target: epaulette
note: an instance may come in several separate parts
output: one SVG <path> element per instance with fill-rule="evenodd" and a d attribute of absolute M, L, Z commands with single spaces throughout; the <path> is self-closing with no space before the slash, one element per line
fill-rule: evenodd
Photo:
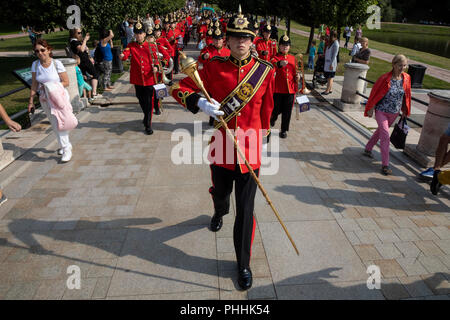
<path fill-rule="evenodd" d="M 211 58 L 210 62 L 217 60 L 221 62 L 226 62 L 229 58 L 228 56 L 222 57 L 224 56 L 213 56 L 215 57 Z"/>
<path fill-rule="evenodd" d="M 274 68 L 273 64 L 270 62 L 262 59 L 258 57 L 252 56 L 256 59 L 261 63 L 265 64 L 271 68 L 272 69 Z"/>

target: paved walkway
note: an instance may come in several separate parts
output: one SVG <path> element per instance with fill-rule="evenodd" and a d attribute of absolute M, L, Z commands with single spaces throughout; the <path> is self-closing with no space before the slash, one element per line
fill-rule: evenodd
<path fill-rule="evenodd" d="M 208 117 L 200 112 L 196 116 L 184 110 L 171 99 L 165 99 L 163 115 L 154 117 L 154 136 L 143 135 L 140 106 L 133 104 L 114 105 L 104 108 L 92 106 L 78 114 L 81 125 L 71 133 L 74 156 L 70 163 L 60 164 L 52 134 L 0 172 L 0 181 L 7 181 L 4 190 L 9 200 L 0 207 L 0 298 L 5 299 L 411 299 L 450 299 L 450 192 L 444 187 L 438 197 L 430 194 L 428 182 L 416 180 L 419 167 L 392 156 L 393 177 L 380 175 L 380 153 L 375 149 L 376 160 L 370 160 L 360 155 L 367 138 L 340 119 L 329 104 L 317 103 L 297 120 L 293 117 L 288 139 L 279 141 L 279 157 L 266 158 L 261 179 L 301 253 L 297 256 L 278 222 L 258 190 L 255 211 L 257 226 L 251 264 L 254 275 L 254 286 L 247 292 L 238 291 L 232 235 L 234 203 L 221 231 L 214 233 L 207 230 L 213 209 L 209 193 L 210 173 L 207 164 L 175 164 L 169 159 L 180 141 L 173 136 L 175 129 L 185 129 L 189 137 L 202 138 L 194 129 L 194 121 L 201 121 L 204 130 L 208 129 Z M 369 290 L 366 285 L 368 265 L 380 266 L 382 277 L 381 290 Z M 79 265 L 81 272 L 81 290 L 69 290 L 66 285 L 70 265 Z M 134 89 L 127 84 L 125 74 L 116 89 L 115 99 L 132 99 Z M 276 166 L 280 166 L 276 175 L 267 175 L 269 165 Z M 275 131 L 270 148 L 278 145 Z M 198 150 L 198 142 L 193 140 L 191 147 Z"/>
<path fill-rule="evenodd" d="M 407 61 L 411 64 L 420 64 L 427 67 L 426 72 L 427 75 L 431 76 L 450 83 L 450 70 L 434 66 L 421 62 L 412 60 Z M 370 48 L 371 52 L 371 56 L 388 62 L 392 62 L 394 55 L 381 51 L 376 49 Z M 291 32 L 300 35 L 307 37 L 311 35 L 307 32 L 294 28 L 291 28 Z M 340 45 L 343 49 L 345 41 L 341 40 Z M 278 27 L 282 30 L 287 29 L 283 26 Z"/>

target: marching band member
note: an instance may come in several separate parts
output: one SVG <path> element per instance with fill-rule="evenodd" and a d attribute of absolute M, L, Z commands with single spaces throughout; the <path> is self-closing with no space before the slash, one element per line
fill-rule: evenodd
<path fill-rule="evenodd" d="M 291 43 L 290 39 L 286 34 L 280 38 L 279 45 L 279 52 L 273 57 L 271 61 L 275 68 L 276 72 L 274 94 L 274 107 L 271 118 L 271 126 L 274 126 L 279 114 L 282 113 L 280 138 L 287 138 L 287 131 L 289 131 L 289 126 L 296 92 L 298 91 L 298 84 L 300 77 L 298 70 L 297 62 L 295 56 L 288 54 Z"/>
<path fill-rule="evenodd" d="M 228 48 L 224 47 L 224 43 L 223 34 L 220 29 L 216 29 L 212 37 L 213 39 L 213 43 L 203 49 L 200 54 L 198 61 L 203 64 L 204 67 L 213 57 L 217 56 L 226 57 L 230 55 L 230 51 Z M 214 118 L 210 117 L 209 124 L 211 127 L 214 123 Z"/>
<path fill-rule="evenodd" d="M 260 58 L 269 61 L 275 56 L 277 52 L 277 48 L 276 41 L 270 39 L 271 30 L 271 26 L 268 24 L 264 26 L 263 32 L 262 30 L 263 38 L 259 40 L 255 43 L 257 53 Z"/>
<path fill-rule="evenodd" d="M 154 102 L 154 89 L 153 87 L 157 82 L 156 74 L 163 71 L 158 69 L 156 50 L 156 46 L 145 41 L 146 34 L 142 24 L 139 20 L 134 27 L 134 30 L 136 41 L 130 43 L 120 56 L 121 60 L 127 60 L 131 55 L 130 78 L 130 83 L 134 84 L 138 100 L 144 114 L 143 122 L 145 129 L 145 133 L 149 135 L 153 134 L 152 125 L 152 118 Z"/>
<path fill-rule="evenodd" d="M 195 113 L 201 110 L 210 116 L 215 117 L 223 115 L 230 129 L 236 130 L 236 139 L 257 175 L 261 164 L 262 138 L 270 129 L 270 117 L 273 107 L 274 68 L 269 62 L 254 57 L 249 53 L 255 34 L 252 26 L 239 10 L 239 15 L 231 19 L 227 28 L 227 38 L 231 52 L 229 57 L 215 57 L 210 60 L 199 73 L 201 79 L 214 100 L 212 104 L 198 94 L 200 90 L 191 78 L 185 78 L 171 87 L 171 94 L 182 106 Z M 213 139 L 210 150 L 211 170 L 213 185 L 210 189 L 214 205 L 215 212 L 210 225 L 212 231 L 216 232 L 220 230 L 223 224 L 223 216 L 229 213 L 230 205 L 230 195 L 235 181 L 236 214 L 233 235 L 238 268 L 238 284 L 242 289 L 247 290 L 252 286 L 252 275 L 250 267 L 251 248 L 255 229 L 255 221 L 253 216 L 255 196 L 257 185 L 250 175 L 247 167 L 236 153 L 233 145 L 228 143 L 224 128 L 219 123 L 216 128 L 220 130 L 215 132 L 223 139 Z M 219 101 L 224 101 L 223 110 L 219 110 L 220 105 Z"/>
<path fill-rule="evenodd" d="M 168 64 L 171 57 L 169 52 L 156 41 L 156 35 L 157 33 L 159 38 L 161 29 L 159 25 L 156 25 L 155 28 L 158 27 L 158 30 L 150 28 L 148 28 L 146 32 L 147 36 L 146 40 L 151 44 L 156 45 L 156 50 L 160 63 L 158 64 L 161 68 Z M 158 98 L 155 90 L 153 106 L 154 104 L 154 115 L 161 115 L 161 99 Z M 157 74 L 157 83 L 163 83 L 163 72 Z M 152 46 L 152 51 L 155 48 Z M 166 38 L 161 38 L 164 39 Z"/>

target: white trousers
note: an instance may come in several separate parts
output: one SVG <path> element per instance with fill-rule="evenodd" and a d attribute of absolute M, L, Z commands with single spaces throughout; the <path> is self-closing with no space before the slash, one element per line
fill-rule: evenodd
<path fill-rule="evenodd" d="M 69 131 L 62 131 L 58 130 L 58 122 L 57 118 L 53 115 L 52 116 L 50 108 L 46 102 L 40 101 L 41 105 L 51 124 L 52 128 L 53 131 L 56 136 L 59 146 L 64 150 L 68 149 L 72 149 L 72 146 L 69 140 Z"/>

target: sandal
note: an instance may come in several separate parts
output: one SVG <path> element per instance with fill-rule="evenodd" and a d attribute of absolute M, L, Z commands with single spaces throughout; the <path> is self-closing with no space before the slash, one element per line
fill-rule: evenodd
<path fill-rule="evenodd" d="M 392 170 L 387 166 L 382 166 L 381 173 L 387 176 L 387 175 L 391 175 L 392 174 Z"/>

